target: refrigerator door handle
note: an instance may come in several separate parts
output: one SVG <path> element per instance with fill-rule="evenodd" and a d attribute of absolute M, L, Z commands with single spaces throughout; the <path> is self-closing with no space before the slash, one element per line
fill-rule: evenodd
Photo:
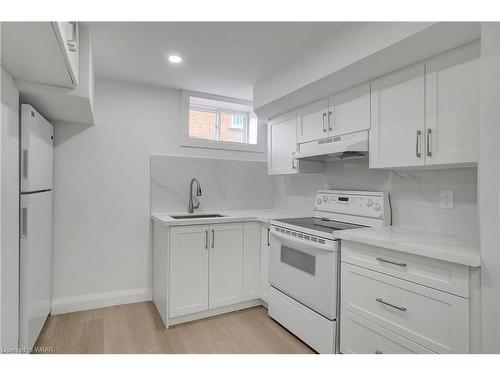
<path fill-rule="evenodd" d="M 22 207 L 21 220 L 21 238 L 27 238 L 27 207 Z"/>
<path fill-rule="evenodd" d="M 23 149 L 23 156 L 22 154 L 23 160 L 23 176 L 24 178 L 28 178 L 28 149 Z"/>

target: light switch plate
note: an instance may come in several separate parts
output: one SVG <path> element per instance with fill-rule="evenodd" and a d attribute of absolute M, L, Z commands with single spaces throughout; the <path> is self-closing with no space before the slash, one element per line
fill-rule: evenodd
<path fill-rule="evenodd" d="M 454 191 L 452 190 L 443 190 L 445 191 L 440 191 L 440 208 L 446 209 L 450 209 L 454 208 Z"/>

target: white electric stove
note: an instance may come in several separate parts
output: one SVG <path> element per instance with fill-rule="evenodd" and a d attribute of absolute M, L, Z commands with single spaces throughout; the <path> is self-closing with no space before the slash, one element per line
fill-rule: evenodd
<path fill-rule="evenodd" d="M 340 241 L 335 235 L 335 231 L 375 226 L 390 225 L 391 220 L 390 203 L 387 193 L 377 192 L 322 190 L 317 193 L 313 217 L 275 220 L 271 220 L 271 246 L 269 258 L 269 279 L 271 286 L 268 309 L 269 315 L 313 348 L 320 353 L 338 353 L 338 329 L 337 324 L 339 311 Z"/>

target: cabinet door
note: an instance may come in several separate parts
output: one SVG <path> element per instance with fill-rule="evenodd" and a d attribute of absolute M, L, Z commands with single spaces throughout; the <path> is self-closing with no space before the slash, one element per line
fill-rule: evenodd
<path fill-rule="evenodd" d="M 296 114 L 291 114 L 269 123 L 269 136 L 268 140 L 269 144 L 268 157 L 268 174 L 290 174 L 297 173 L 297 167 L 292 155 L 297 149 L 297 121 Z"/>
<path fill-rule="evenodd" d="M 453 52 L 428 63 L 426 69 L 426 165 L 452 164 L 477 162 L 479 141 L 480 91 L 480 63 L 479 56 L 481 47 L 477 44 Z"/>
<path fill-rule="evenodd" d="M 170 318 L 206 310 L 208 309 L 208 264 L 209 226 L 204 226 L 196 225 L 194 226 L 183 226 L 171 228 L 170 251 Z"/>
<path fill-rule="evenodd" d="M 211 309 L 233 304 L 240 302 L 242 298 L 242 279 L 243 273 L 242 268 L 243 258 L 243 223 L 232 223 L 230 224 L 218 224 L 210 226 L 210 238 L 209 285 L 209 306 Z"/>
<path fill-rule="evenodd" d="M 260 267 L 261 253 L 260 249 L 261 245 L 261 225 L 258 221 L 251 223 L 244 223 L 244 237 L 243 260 L 243 300 L 251 300 L 260 298 Z"/>
<path fill-rule="evenodd" d="M 298 122 L 297 143 L 303 143 L 320 139 L 328 136 L 328 100 L 321 100 L 301 108 L 298 113 Z"/>
<path fill-rule="evenodd" d="M 71 80 L 75 86 L 78 85 L 78 69 L 79 47 L 79 26 L 77 22 L 54 22 L 53 26 L 60 43 L 61 48 L 68 70 Z"/>
<path fill-rule="evenodd" d="M 425 123 L 425 111 L 424 66 L 420 65 L 396 73 L 372 83 L 371 102 L 371 127 L 369 139 L 369 158 L 370 168 L 384 168 L 418 166 L 423 165 L 425 158 L 422 145 Z"/>
<path fill-rule="evenodd" d="M 269 243 L 270 230 L 269 225 L 261 225 L 261 247 L 260 280 L 260 297 L 264 302 L 268 303 L 269 295 L 269 290 L 270 286 L 269 283 L 269 255 L 270 241 Z"/>
<path fill-rule="evenodd" d="M 329 114 L 328 118 L 329 136 L 340 135 L 370 129 L 370 85 L 366 84 L 343 92 L 330 98 L 329 103 Z"/>

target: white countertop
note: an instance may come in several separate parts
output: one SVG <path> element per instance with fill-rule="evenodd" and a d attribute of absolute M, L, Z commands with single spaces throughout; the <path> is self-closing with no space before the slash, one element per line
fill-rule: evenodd
<path fill-rule="evenodd" d="M 481 265 L 481 261 L 478 240 L 472 237 L 408 227 L 396 226 L 385 226 L 387 227 L 364 228 L 338 231 L 334 233 L 338 238 L 365 244 L 382 247 L 394 250 L 441 260 L 468 266 L 476 267 Z"/>
<path fill-rule="evenodd" d="M 151 218 L 170 226 L 205 224 L 236 222 L 249 221 L 257 221 L 267 223 L 273 219 L 293 218 L 306 217 L 311 217 L 312 213 L 292 211 L 281 209 L 254 209 L 250 210 L 228 210 L 204 212 L 196 212 L 193 214 L 219 214 L 225 217 L 207 218 L 179 219 L 175 219 L 171 216 L 180 215 L 189 215 L 185 212 L 171 213 L 151 213 Z"/>

